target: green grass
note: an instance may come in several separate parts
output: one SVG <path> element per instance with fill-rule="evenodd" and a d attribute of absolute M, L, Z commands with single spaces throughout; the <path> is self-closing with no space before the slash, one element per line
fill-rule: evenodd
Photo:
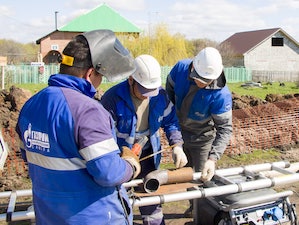
<path fill-rule="evenodd" d="M 33 94 L 39 91 L 48 86 L 47 84 L 14 84 L 14 86 L 25 89 L 30 90 L 32 94 Z"/>
<path fill-rule="evenodd" d="M 269 94 L 279 94 L 283 95 L 288 94 L 292 94 L 299 93 L 299 90 L 298 83 L 294 82 L 284 82 L 285 86 L 281 86 L 280 87 L 279 82 L 273 82 L 272 86 L 266 83 L 262 83 L 262 87 L 249 87 L 245 88 L 240 86 L 244 83 L 228 83 L 228 86 L 231 92 L 233 92 L 239 95 L 244 95 L 253 96 L 261 99 L 265 99 L 266 95 Z M 30 90 L 33 94 L 40 90 L 47 86 L 47 84 L 15 84 L 15 86 L 26 89 Z M 117 83 L 102 83 L 99 88 L 104 91 L 105 91 Z"/>
<path fill-rule="evenodd" d="M 225 153 L 217 163 L 218 166 L 222 168 L 233 167 L 246 165 L 251 164 L 268 163 L 272 162 L 281 161 L 281 155 L 282 153 L 277 149 L 272 149 L 262 150 L 256 149 L 258 150 L 255 150 L 250 153 L 245 153 L 238 155 L 233 155 L 231 156 Z"/>
<path fill-rule="evenodd" d="M 269 163 L 274 162 L 281 161 L 282 158 L 281 155 L 282 154 L 279 150 L 275 149 L 269 149 L 267 150 L 255 150 L 250 153 L 244 153 L 244 154 L 229 156 L 231 155 L 225 154 L 223 155 L 220 160 L 217 161 L 217 167 L 220 168 L 236 167 L 241 166 L 252 164 L 256 164 Z M 161 164 L 161 169 L 174 169 L 175 167 L 173 163 L 165 163 Z"/>
<path fill-rule="evenodd" d="M 105 91 L 109 89 L 111 87 L 117 84 L 118 83 L 103 83 L 98 87 L 102 90 Z"/>
<path fill-rule="evenodd" d="M 265 99 L 266 95 L 269 94 L 279 94 L 283 95 L 288 94 L 292 94 L 299 93 L 299 88 L 297 83 L 295 82 L 284 82 L 285 86 L 280 86 L 280 82 L 273 82 L 272 85 L 266 83 L 262 83 L 262 87 L 242 87 L 240 86 L 244 83 L 229 83 L 228 86 L 231 92 L 233 92 L 239 95 L 247 95 L 256 97 L 261 99 Z"/>

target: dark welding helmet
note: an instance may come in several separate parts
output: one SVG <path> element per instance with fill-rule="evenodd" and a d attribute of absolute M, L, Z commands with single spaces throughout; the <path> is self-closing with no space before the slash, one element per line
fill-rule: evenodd
<path fill-rule="evenodd" d="M 94 30 L 80 34 L 85 37 L 89 45 L 91 56 L 92 64 L 96 71 L 106 77 L 108 81 L 113 82 L 118 81 L 124 79 L 128 77 L 134 73 L 136 69 L 134 59 L 130 54 L 130 53 L 121 43 L 116 37 L 113 31 L 109 30 L 101 29 L 103 30 Z"/>

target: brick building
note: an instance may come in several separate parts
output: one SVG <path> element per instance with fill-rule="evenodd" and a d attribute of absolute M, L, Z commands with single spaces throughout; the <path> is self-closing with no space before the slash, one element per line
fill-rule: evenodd
<path fill-rule="evenodd" d="M 40 62 L 44 62 L 45 64 L 58 63 L 57 59 L 59 55 L 63 50 L 67 43 L 75 36 L 81 33 L 86 32 L 91 30 L 102 29 L 109 29 L 115 32 L 117 36 L 129 36 L 138 37 L 141 31 L 141 29 L 120 15 L 120 14 L 104 3 L 95 8 L 87 13 L 80 16 L 71 21 L 67 24 L 44 36 L 37 40 L 36 44 L 40 45 L 39 60 Z"/>

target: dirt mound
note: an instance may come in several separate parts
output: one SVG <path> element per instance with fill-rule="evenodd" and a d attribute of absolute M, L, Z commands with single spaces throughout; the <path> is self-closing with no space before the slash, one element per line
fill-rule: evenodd
<path fill-rule="evenodd" d="M 275 111 L 286 108 L 292 107 L 297 100 L 298 95 L 290 95 L 292 94 L 284 95 L 277 95 L 271 94 L 267 95 L 265 99 L 261 99 L 251 96 L 246 95 L 242 96 L 232 93 L 233 105 L 233 110 L 244 109 L 243 114 L 249 116 L 256 116 L 262 114 L 271 114 Z M 20 111 L 23 105 L 32 95 L 30 91 L 12 86 L 9 91 L 5 90 L 0 91 L 0 111 L 1 115 L 0 122 L 1 127 L 7 129 L 11 128 L 14 129 L 16 124 L 17 119 Z M 275 103 L 277 108 L 273 109 L 269 109 L 266 105 L 268 103 Z M 255 106 L 262 106 L 255 112 L 251 111 L 249 108 Z M 98 100 L 103 93 L 104 92 L 100 89 L 96 95 L 96 97 Z"/>
<path fill-rule="evenodd" d="M 274 114 L 287 112 L 295 107 L 299 109 L 299 100 L 298 95 L 272 95 L 274 94 L 267 95 L 265 99 L 259 99 L 252 96 L 240 96 L 233 93 L 233 123 L 240 123 L 241 120 L 245 118 L 254 118 L 260 116 L 274 115 Z M 8 91 L 4 90 L 0 91 L 0 114 L 1 112 L 0 122 L 3 132 L 16 138 L 15 128 L 19 113 L 23 105 L 32 95 L 30 91 L 18 88 L 12 86 Z M 4 168 L 2 176 L 0 179 L 0 191 L 4 191 L 26 189 L 31 184 L 25 184 L 23 177 L 28 178 L 28 172 L 19 172 L 12 176 L 7 172 L 8 168 Z M 179 201 L 180 207 L 174 206 L 170 204 L 162 206 L 166 216 L 167 214 L 167 224 L 182 224 L 182 221 L 187 222 L 193 219 L 189 219 L 179 218 L 176 214 L 183 213 L 188 206 L 188 201 L 180 202 Z M 19 148 L 15 147 L 15 143 L 12 143 L 7 139 L 10 151 L 17 153 L 12 156 L 9 155 L 8 160 L 15 160 L 15 157 L 20 157 Z M 281 160 L 289 160 L 289 158 L 297 158 L 294 156 L 298 156 L 298 150 L 290 152 L 286 159 Z M 164 133 L 162 133 L 162 148 L 167 147 L 168 143 Z M 246 133 L 242 136 L 248 137 L 257 131 L 251 129 L 246 131 Z M 171 161 L 171 151 L 168 152 L 163 155 L 162 159 L 169 158 L 167 162 Z M 96 96 L 98 100 L 104 92 L 99 91 Z M 295 198 L 294 202 L 298 204 L 299 203 L 298 198 Z M 176 217 L 172 219 L 171 215 L 175 215 Z M 266 131 L 262 134 L 266 137 Z M 281 121 L 283 124 L 287 124 L 285 122 Z M 6 167 L 8 163 L 4 166 Z"/>
<path fill-rule="evenodd" d="M 4 90 L 3 89 L 0 93 L 0 110 L 1 116 L 0 121 L 2 129 L 3 128 L 15 128 L 15 127 L 19 113 L 23 105 L 32 95 L 30 91 L 14 87 L 13 85 L 9 90 L 10 91 Z"/>
<path fill-rule="evenodd" d="M 284 112 L 298 105 L 298 95 L 278 95 L 270 94 L 266 96 L 265 100 L 261 99 L 251 96 L 246 95 L 242 96 L 232 93 L 233 105 L 233 116 L 238 119 L 247 118 L 264 115 L 272 115 L 280 111 Z M 9 132 L 16 137 L 14 129 L 15 128 L 19 113 L 23 105 L 32 95 L 30 91 L 12 86 L 8 91 L 4 90 L 0 91 L 0 111 L 1 115 L 0 120 L 0 125 L 4 131 Z M 102 89 L 97 91 L 96 98 L 99 99 L 103 93 Z M 273 103 L 275 104 L 268 104 Z"/>
<path fill-rule="evenodd" d="M 241 109 L 246 108 L 251 106 L 255 106 L 265 104 L 268 102 L 265 100 L 264 100 L 251 96 L 246 95 L 242 96 L 239 95 L 235 93 L 232 93 L 233 105 L 233 110 L 237 109 Z"/>
<path fill-rule="evenodd" d="M 256 98 L 252 96 L 240 96 L 234 93 L 233 94 L 233 109 L 234 123 L 240 123 L 239 121 L 244 118 L 250 118 L 263 115 L 272 115 L 278 112 L 284 112 L 295 106 L 298 107 L 299 105 L 298 96 L 294 95 L 268 95 L 265 100 Z M 4 90 L 0 91 L 0 111 L 1 115 L 0 120 L 0 124 L 5 135 L 13 137 L 14 143 L 10 142 L 9 138 L 6 139 L 10 150 L 15 154 L 12 156 L 8 155 L 8 160 L 15 160 L 15 157 L 20 157 L 19 149 L 16 145 L 17 141 L 17 136 L 15 132 L 15 128 L 19 113 L 23 105 L 32 95 L 30 91 L 22 89 L 13 86 L 8 90 Z M 167 142 L 164 134 L 162 134 L 162 147 L 167 146 L 168 142 Z M 104 91 L 99 90 L 95 98 L 100 98 Z M 0 184 L 1 187 L 5 182 L 2 181 Z M 172 158 L 170 156 L 165 158 Z"/>

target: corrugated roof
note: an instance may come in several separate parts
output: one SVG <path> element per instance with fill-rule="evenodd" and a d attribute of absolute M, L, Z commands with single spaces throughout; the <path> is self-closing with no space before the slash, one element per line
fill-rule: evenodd
<path fill-rule="evenodd" d="M 78 17 L 73 20 L 67 24 L 58 29 L 59 31 L 72 32 L 86 32 L 91 30 L 102 29 L 109 29 L 117 33 L 118 32 L 123 33 L 121 32 L 132 33 L 140 33 L 142 30 L 132 23 L 123 17 L 117 12 L 104 3 L 89 12 Z"/>
<path fill-rule="evenodd" d="M 221 44 L 228 43 L 233 49 L 237 54 L 241 54 L 241 55 L 245 53 L 254 47 L 270 37 L 279 31 L 281 31 L 285 33 L 281 28 L 271 28 L 273 29 L 268 29 L 251 31 L 236 33 L 228 38 L 229 39 L 224 40 Z"/>

